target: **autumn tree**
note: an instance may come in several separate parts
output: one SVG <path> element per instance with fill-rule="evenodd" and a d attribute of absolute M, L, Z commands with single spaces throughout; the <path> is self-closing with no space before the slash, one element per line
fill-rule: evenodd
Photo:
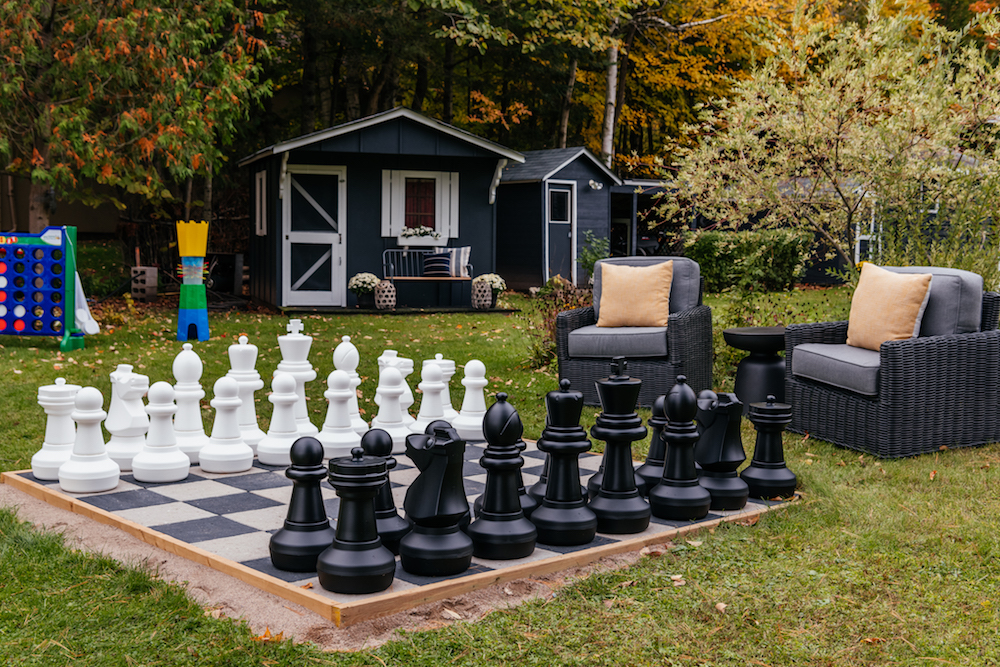
<path fill-rule="evenodd" d="M 855 235 L 860 225 L 876 220 L 875 231 L 887 230 L 907 216 L 923 218 L 932 210 L 958 212 L 967 221 L 989 223 L 1000 205 L 1000 156 L 996 120 L 1000 102 L 1000 76 L 993 53 L 967 31 L 950 31 L 925 15 L 886 12 L 882 1 L 871 0 L 862 25 L 808 26 L 809 16 L 800 10 L 788 31 L 761 42 L 772 54 L 746 78 L 735 82 L 732 94 L 706 108 L 694 130 L 701 143 L 682 154 L 672 184 L 679 198 L 667 205 L 667 214 L 687 205 L 714 220 L 740 226 L 755 218 L 760 225 L 801 227 L 819 234 L 847 267 L 853 267 Z M 996 245 L 995 233 L 961 234 L 966 240 Z M 996 17 L 980 16 L 980 26 L 987 36 L 997 33 Z M 935 260 L 925 254 L 920 263 Z"/>
<path fill-rule="evenodd" d="M 47 224 L 49 212 L 46 200 L 54 196 L 76 198 L 92 203 L 108 198 L 119 204 L 125 192 L 157 202 L 180 197 L 177 184 L 196 176 L 208 176 L 221 158 L 220 140 L 225 141 L 252 104 L 269 90 L 258 81 L 258 59 L 267 47 L 259 37 L 274 26 L 276 17 L 263 11 L 269 0 L 117 0 L 10 0 L 0 3 L 0 156 L 4 172 L 31 179 L 30 230 L 35 233 Z M 111 186 L 111 196 L 92 186 Z"/>

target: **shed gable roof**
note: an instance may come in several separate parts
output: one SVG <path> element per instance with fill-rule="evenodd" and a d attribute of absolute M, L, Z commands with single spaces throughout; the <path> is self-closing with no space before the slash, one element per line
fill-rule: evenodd
<path fill-rule="evenodd" d="M 590 162 L 616 184 L 620 184 L 621 180 L 602 163 L 586 147 L 573 147 L 561 149 L 549 149 L 523 152 L 524 159 L 523 163 L 515 164 L 509 164 L 504 170 L 501 176 L 501 183 L 514 183 L 537 182 L 548 180 L 571 163 L 578 159 L 584 159 Z"/>
<path fill-rule="evenodd" d="M 277 143 L 242 159 L 239 164 L 245 166 L 265 157 L 303 148 L 323 152 L 374 153 L 504 158 L 514 162 L 523 162 L 524 158 L 520 153 L 450 125 L 402 107 Z"/>

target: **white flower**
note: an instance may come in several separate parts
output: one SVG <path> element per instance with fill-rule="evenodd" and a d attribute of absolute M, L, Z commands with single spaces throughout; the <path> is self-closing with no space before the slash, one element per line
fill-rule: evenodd
<path fill-rule="evenodd" d="M 507 288 L 506 283 L 502 277 L 494 273 L 484 274 L 478 276 L 473 279 L 472 283 L 485 283 L 489 285 L 494 292 L 502 292 Z"/>
<path fill-rule="evenodd" d="M 426 226 L 420 226 L 418 227 L 404 227 L 399 236 L 402 238 L 429 237 L 436 239 L 440 239 L 440 233 L 435 231 L 433 228 Z"/>
<path fill-rule="evenodd" d="M 348 289 L 358 295 L 373 292 L 375 288 L 381 281 L 375 274 L 364 272 L 355 275 L 351 278 L 348 284 Z"/>

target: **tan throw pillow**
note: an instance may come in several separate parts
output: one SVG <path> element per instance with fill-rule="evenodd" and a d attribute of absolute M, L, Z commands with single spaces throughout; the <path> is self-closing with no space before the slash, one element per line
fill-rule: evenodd
<path fill-rule="evenodd" d="M 672 259 L 658 264 L 646 266 L 632 266 L 608 263 L 601 263 L 601 292 L 598 327 L 667 327 L 669 315 L 669 300 L 673 270 Z"/>
<path fill-rule="evenodd" d="M 921 321 L 928 300 L 932 274 L 902 274 L 889 271 L 870 263 L 863 263 L 858 285 L 852 298 L 847 337 L 847 345 L 878 351 L 884 341 L 909 339 L 918 335 Z"/>

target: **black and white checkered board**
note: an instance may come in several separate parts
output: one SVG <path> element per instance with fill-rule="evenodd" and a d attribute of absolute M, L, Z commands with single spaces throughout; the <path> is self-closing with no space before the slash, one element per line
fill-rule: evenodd
<path fill-rule="evenodd" d="M 284 475 L 284 468 L 266 466 L 255 461 L 253 468 L 245 473 L 227 474 L 206 473 L 195 465 L 186 481 L 167 484 L 141 483 L 126 473 L 115 490 L 93 494 L 72 494 L 62 491 L 57 482 L 37 481 L 30 472 L 17 473 L 23 479 L 43 486 L 51 491 L 84 503 L 250 568 L 262 574 L 317 593 L 335 603 L 357 601 L 371 596 L 343 595 L 322 590 L 316 576 L 278 570 L 271 564 L 268 547 L 270 536 L 283 526 L 293 483 Z M 599 535 L 589 544 L 572 547 L 556 547 L 541 545 L 527 558 L 509 561 L 494 561 L 474 558 L 472 567 L 464 573 L 450 577 L 422 577 L 405 572 L 398 564 L 391 592 L 400 592 L 438 582 L 501 569 L 608 545 L 627 539 L 663 536 L 666 540 L 676 528 L 693 524 L 654 518 L 648 530 L 636 535 Z M 470 503 L 485 490 L 486 473 L 479 463 L 486 444 L 469 444 L 466 449 L 464 473 L 465 488 Z M 407 487 L 419 473 L 406 456 L 399 456 L 390 477 L 397 506 L 401 507 Z M 527 487 L 536 482 L 543 469 L 544 454 L 529 441 L 522 473 Z M 712 512 L 698 524 L 758 514 L 775 502 L 751 500 L 743 510 L 731 512 Z M 327 482 L 322 482 L 322 491 L 329 518 L 336 520 L 339 504 L 335 491 Z M 579 458 L 583 483 L 599 468 L 601 457 L 597 455 L 584 455 Z"/>

